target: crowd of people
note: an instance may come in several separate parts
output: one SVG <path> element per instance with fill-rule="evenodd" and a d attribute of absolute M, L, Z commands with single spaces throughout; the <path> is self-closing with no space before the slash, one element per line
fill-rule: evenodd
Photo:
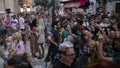
<path fill-rule="evenodd" d="M 99 11 L 96 11 L 96 14 L 87 13 L 83 12 L 73 12 L 69 10 L 68 11 L 61 15 L 57 10 L 56 12 L 55 21 L 52 21 L 52 17 L 51 13 L 47 13 L 43 12 L 27 14 L 21 14 L 10 16 L 11 15 L 6 15 L 6 17 L 1 17 L 0 20 L 0 46 L 1 50 L 0 55 L 0 60 L 4 59 L 7 62 L 5 66 L 9 68 L 32 68 L 31 64 L 31 60 L 30 58 L 36 57 L 37 59 L 41 59 L 45 57 L 45 62 L 51 62 L 52 68 L 109 68 L 119 68 L 120 66 L 120 61 L 119 57 L 120 49 L 119 42 L 120 44 L 120 14 L 114 12 L 108 13 L 103 12 Z M 44 55 L 44 52 L 45 46 L 49 46 L 47 56 Z M 30 46 L 28 46 L 28 43 L 30 43 Z"/>

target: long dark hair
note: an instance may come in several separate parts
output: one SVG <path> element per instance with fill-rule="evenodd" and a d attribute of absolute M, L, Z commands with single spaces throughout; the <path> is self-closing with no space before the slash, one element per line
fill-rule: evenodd
<path fill-rule="evenodd" d="M 14 68 L 33 68 L 30 63 L 27 62 L 27 57 L 24 55 L 26 54 L 22 55 L 15 55 L 9 59 L 8 58 L 7 65 L 12 66 L 14 66 Z"/>
<path fill-rule="evenodd" d="M 83 46 L 83 45 L 88 43 L 87 39 L 85 39 L 86 34 L 85 33 L 84 31 L 86 30 L 82 30 L 81 32 L 81 36 L 80 45 Z"/>

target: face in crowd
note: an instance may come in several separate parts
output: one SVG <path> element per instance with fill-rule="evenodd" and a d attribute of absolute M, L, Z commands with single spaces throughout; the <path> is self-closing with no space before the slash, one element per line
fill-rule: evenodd
<path fill-rule="evenodd" d="M 75 52 L 73 46 L 73 44 L 71 42 L 67 41 L 64 42 L 59 45 L 59 51 L 61 51 L 61 57 L 60 61 L 64 63 L 65 65 L 70 66 L 71 66 L 71 65 L 73 61 L 75 56 Z"/>
<path fill-rule="evenodd" d="M 116 36 L 116 32 L 114 31 L 110 31 L 108 36 L 112 39 L 114 39 Z"/>
<path fill-rule="evenodd" d="M 72 63 L 74 58 L 75 54 L 74 48 L 66 48 L 66 51 L 63 55 L 62 53 L 62 57 L 66 62 L 71 63 Z"/>
<path fill-rule="evenodd" d="M 84 36 L 84 39 L 88 40 L 86 39 L 92 39 L 93 38 L 93 34 L 89 31 L 88 30 L 84 30 L 83 32 Z"/>

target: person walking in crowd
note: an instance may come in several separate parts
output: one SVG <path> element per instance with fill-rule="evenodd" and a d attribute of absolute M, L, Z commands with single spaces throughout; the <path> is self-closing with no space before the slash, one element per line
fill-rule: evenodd
<path fill-rule="evenodd" d="M 36 33 L 36 27 L 35 26 L 31 26 L 31 30 L 30 39 L 30 47 L 32 55 L 32 57 L 36 57 L 37 55 L 36 54 L 38 50 L 38 42 L 37 44 L 38 39 Z"/>
<path fill-rule="evenodd" d="M 11 34 L 12 25 L 11 24 L 11 19 L 9 15 L 7 15 L 7 17 L 5 21 L 5 26 L 8 33 L 9 34 Z"/>
<path fill-rule="evenodd" d="M 74 62 L 75 52 L 73 46 L 74 46 L 71 42 L 67 41 L 65 41 L 59 45 L 58 49 L 60 53 L 60 57 L 61 56 L 59 60 L 57 61 L 56 62 L 53 66 L 53 68 L 76 68 L 77 66 L 72 65 L 73 60 Z"/>
<path fill-rule="evenodd" d="M 47 17 L 47 19 L 45 23 L 45 26 L 48 31 L 51 31 L 52 29 L 52 27 L 51 18 Z"/>
<path fill-rule="evenodd" d="M 16 54 L 19 55 L 23 55 L 24 54 L 26 50 L 25 51 L 26 48 L 25 41 L 24 41 L 22 36 L 20 34 L 17 40 L 16 47 Z"/>
<path fill-rule="evenodd" d="M 18 20 L 15 15 L 13 15 L 11 21 L 13 33 L 17 31 L 18 27 L 19 27 Z"/>
<path fill-rule="evenodd" d="M 24 20 L 23 15 L 20 15 L 19 20 L 19 27 L 21 28 L 18 28 L 22 31 L 24 31 L 25 27 L 25 18 Z"/>
<path fill-rule="evenodd" d="M 119 61 L 119 55 L 120 49 L 119 45 L 120 35 L 119 37 L 120 31 L 120 15 L 114 12 L 109 13 L 105 13 L 102 7 L 98 7 L 101 8 L 97 10 L 95 14 L 90 13 L 85 10 L 84 10 L 80 12 L 79 11 L 73 12 L 69 9 L 65 9 L 64 14 L 59 14 L 59 11 L 55 10 L 56 14 L 55 15 L 56 19 L 52 23 L 52 15 L 50 10 L 48 9 L 47 13 L 44 13 L 43 10 L 39 12 L 35 13 L 34 14 L 30 12 L 30 14 L 26 13 L 21 13 L 17 15 L 12 15 L 14 16 L 10 17 L 10 14 L 6 16 L 6 19 L 4 16 L 0 17 L 0 44 L 4 49 L 5 56 L 8 62 L 8 68 L 13 67 L 19 68 L 19 66 L 23 68 L 26 68 L 25 66 L 29 65 L 28 58 L 31 57 L 33 61 L 35 59 L 33 58 L 40 59 L 44 59 L 45 56 L 45 62 L 50 62 L 53 68 L 120 68 Z M 44 50 L 48 45 L 48 51 L 47 56 L 45 55 Z M 27 59 L 25 54 L 28 54 L 30 51 L 29 55 L 31 56 L 28 57 L 27 55 Z M 16 57 L 20 58 L 17 62 Z M 20 60 L 23 58 L 24 56 L 24 60 Z M 16 62 L 18 63 L 13 63 Z"/>
<path fill-rule="evenodd" d="M 38 16 L 38 18 L 36 30 L 38 32 L 36 32 L 38 35 L 38 43 L 39 47 L 38 45 L 39 55 L 40 55 L 39 58 L 43 58 L 44 56 L 44 51 L 45 39 L 45 26 L 42 18 Z"/>
<path fill-rule="evenodd" d="M 45 62 L 51 62 L 52 67 L 56 61 L 56 57 L 58 53 L 59 39 L 60 41 L 59 36 L 59 32 L 57 28 L 58 28 L 57 24 L 53 24 L 53 28 L 51 32 L 48 31 L 46 37 L 46 42 L 47 40 L 49 44 L 48 53 L 45 59 Z"/>

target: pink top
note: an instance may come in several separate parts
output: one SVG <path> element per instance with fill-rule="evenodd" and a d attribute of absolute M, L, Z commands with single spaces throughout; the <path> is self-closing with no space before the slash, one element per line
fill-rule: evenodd
<path fill-rule="evenodd" d="M 11 21 L 12 20 L 8 19 L 5 21 L 6 29 L 9 30 L 11 29 Z"/>

